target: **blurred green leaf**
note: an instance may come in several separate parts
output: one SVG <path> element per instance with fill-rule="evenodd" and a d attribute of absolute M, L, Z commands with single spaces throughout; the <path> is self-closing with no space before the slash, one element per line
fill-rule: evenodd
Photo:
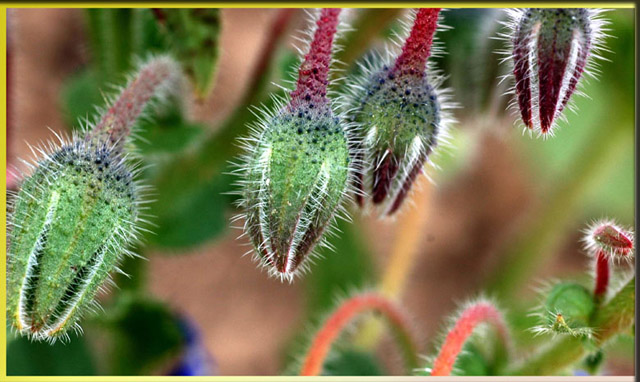
<path fill-rule="evenodd" d="M 224 174 L 209 180 L 204 180 L 179 192 L 173 193 L 167 189 L 155 189 L 160 193 L 167 193 L 172 196 L 166 198 L 167 204 L 162 205 L 157 203 L 153 205 L 152 214 L 156 217 L 154 221 L 157 226 L 154 230 L 154 234 L 148 236 L 153 245 L 166 249 L 178 249 L 182 250 L 194 247 L 225 232 L 229 222 L 226 217 L 225 213 L 230 204 L 231 197 L 223 194 L 230 190 L 231 177 Z M 171 186 L 180 187 L 180 183 L 175 183 Z"/>
<path fill-rule="evenodd" d="M 455 363 L 452 375 L 461 376 L 475 376 L 492 375 L 490 366 L 486 359 L 484 354 L 474 341 L 467 341 L 463 347 L 462 351 Z"/>
<path fill-rule="evenodd" d="M 219 40 L 221 24 L 220 10 L 211 8 L 205 9 L 160 9 L 156 11 L 160 22 L 164 27 L 170 42 L 170 47 L 176 56 L 182 63 L 186 73 L 194 83 L 196 94 L 201 98 L 205 98 L 210 92 L 214 82 L 219 54 Z"/>
<path fill-rule="evenodd" d="M 203 134 L 206 128 L 202 125 L 188 122 L 183 118 L 181 110 L 174 104 L 169 105 L 168 110 L 161 115 L 139 123 L 135 130 L 137 138 L 135 141 L 135 145 L 143 156 L 164 154 L 167 153 L 177 153 L 188 147 L 199 137 Z"/>
<path fill-rule="evenodd" d="M 95 375 L 94 361 L 91 352 L 86 343 L 85 337 L 72 335 L 71 340 L 67 343 L 59 341 L 53 344 L 45 342 L 33 342 L 24 337 L 17 338 L 7 344 L 7 374 L 12 376 L 23 375 L 53 376 L 58 375 Z"/>
<path fill-rule="evenodd" d="M 178 318 L 165 304 L 131 293 L 120 293 L 117 298 L 114 306 L 107 311 L 107 315 L 104 319 L 104 323 L 108 329 L 112 330 L 114 345 L 112 354 L 113 372 L 119 375 L 141 375 L 149 372 L 180 354 L 184 344 L 184 339 Z"/>
<path fill-rule="evenodd" d="M 345 348 L 343 349 L 334 349 L 329 355 L 323 367 L 322 376 L 381 376 L 386 375 L 380 363 L 373 354 L 364 351 L 351 348 Z"/>
<path fill-rule="evenodd" d="M 104 99 L 100 91 L 102 85 L 95 71 L 89 69 L 80 72 L 66 81 L 61 92 L 62 96 L 63 112 L 68 126 L 72 126 L 73 130 L 81 127 L 78 122 L 94 118 L 96 114 L 96 108 L 104 105 Z"/>

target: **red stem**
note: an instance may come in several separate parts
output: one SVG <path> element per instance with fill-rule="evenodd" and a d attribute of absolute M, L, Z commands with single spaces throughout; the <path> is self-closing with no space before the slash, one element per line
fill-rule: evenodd
<path fill-rule="evenodd" d="M 606 293 L 608 287 L 610 274 L 609 263 L 609 258 L 605 252 L 599 249 L 596 259 L 596 273 L 595 278 L 594 297 L 598 301 L 602 299 Z"/>
<path fill-rule="evenodd" d="M 450 375 L 456 360 L 464 344 L 475 328 L 480 324 L 486 322 L 493 324 L 498 331 L 503 343 L 507 343 L 507 330 L 502 315 L 498 309 L 489 302 L 479 302 L 465 309 L 455 324 L 453 328 L 448 334 L 442 347 L 434 363 L 431 376 L 446 376 Z"/>
<path fill-rule="evenodd" d="M 122 150 L 125 140 L 129 135 L 132 127 L 151 98 L 157 95 L 159 88 L 179 75 L 178 69 L 173 67 L 173 62 L 164 57 L 150 60 L 145 64 L 134 78 L 121 93 L 112 105 L 102 116 L 94 128 L 84 137 L 88 141 L 107 141 L 114 145 L 116 151 Z"/>
<path fill-rule="evenodd" d="M 299 74 L 296 88 L 291 94 L 291 100 L 290 105 L 293 109 L 303 103 L 325 105 L 328 101 L 326 96 L 328 81 L 328 74 L 331 61 L 333 40 L 337 29 L 341 9 L 337 8 L 323 8 L 317 21 L 316 25 L 317 27 L 308 52 L 305 57 L 299 69 Z"/>
<path fill-rule="evenodd" d="M 422 8 L 417 11 L 413 27 L 402 49 L 402 52 L 395 62 L 394 72 L 406 72 L 411 74 L 424 73 L 426 66 L 426 62 L 430 55 L 433 42 L 433 38 L 437 27 L 438 16 L 441 8 Z"/>
<path fill-rule="evenodd" d="M 368 311 L 373 311 L 383 314 L 391 324 L 402 343 L 409 366 L 413 368 L 417 366 L 416 351 L 416 346 L 408 330 L 407 320 L 401 310 L 391 301 L 375 293 L 368 293 L 353 297 L 344 302 L 328 319 L 315 337 L 305 359 L 301 371 L 302 376 L 314 376 L 320 374 L 325 360 L 333 343 L 348 323 L 361 313 Z"/>

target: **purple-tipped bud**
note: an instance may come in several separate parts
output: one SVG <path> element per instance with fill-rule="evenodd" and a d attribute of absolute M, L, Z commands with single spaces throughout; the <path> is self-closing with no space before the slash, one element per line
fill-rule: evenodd
<path fill-rule="evenodd" d="M 417 10 L 412 29 L 402 48 L 402 52 L 390 62 L 386 63 L 382 60 L 365 69 L 366 74 L 358 80 L 346 102 L 350 115 L 350 120 L 356 124 L 359 144 L 353 151 L 359 171 L 355 180 L 355 188 L 360 192 L 355 198 L 360 206 L 364 206 L 366 197 L 381 215 L 393 215 L 403 204 L 417 177 L 421 173 L 429 155 L 442 138 L 447 119 L 443 112 L 443 100 L 437 92 L 435 81 L 427 75 L 427 60 L 430 56 L 440 8 Z"/>
<path fill-rule="evenodd" d="M 515 80 L 515 95 L 521 118 L 526 128 L 544 135 L 550 134 L 557 120 L 568 103 L 586 69 L 589 59 L 600 39 L 602 20 L 596 18 L 600 11 L 581 8 L 549 9 L 532 8 L 510 12 L 513 19 L 511 40 L 513 47 L 511 54 L 513 61 L 513 73 Z"/>
<path fill-rule="evenodd" d="M 634 239 L 632 233 L 620 227 L 614 221 L 601 221 L 594 224 L 587 230 L 583 240 L 587 251 L 594 256 L 600 252 L 609 256 L 610 258 L 619 260 L 623 259 L 630 260 L 633 255 L 634 249 Z"/>

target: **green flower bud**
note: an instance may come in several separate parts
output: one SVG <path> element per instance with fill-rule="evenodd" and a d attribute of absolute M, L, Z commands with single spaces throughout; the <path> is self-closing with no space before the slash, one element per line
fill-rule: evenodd
<path fill-rule="evenodd" d="M 283 104 L 274 112 L 267 112 L 252 137 L 245 141 L 246 154 L 240 169 L 242 192 L 241 206 L 244 210 L 245 230 L 253 245 L 257 260 L 274 276 L 291 281 L 298 272 L 304 269 L 305 262 L 330 225 L 346 194 L 351 171 L 347 135 L 341 123 L 341 119 L 335 115 L 330 100 L 327 96 L 328 75 L 331 59 L 333 41 L 339 21 L 340 9 L 322 9 L 316 23 L 316 30 L 308 52 L 299 68 L 297 86 L 291 93 L 287 104 Z"/>
<path fill-rule="evenodd" d="M 13 228 L 9 237 L 9 255 L 7 285 L 7 308 L 11 324 L 19 331 L 35 338 L 55 338 L 74 326 L 81 312 L 92 304 L 93 297 L 116 265 L 119 255 L 126 252 L 126 245 L 135 238 L 135 223 L 137 219 L 136 201 L 138 197 L 131 173 L 121 158 L 114 157 L 106 145 L 101 147 L 78 140 L 63 147 L 39 162 L 36 171 L 24 181 L 16 200 L 12 221 Z"/>
<path fill-rule="evenodd" d="M 148 102 L 172 89 L 180 77 L 179 67 L 169 57 L 157 57 L 146 62 L 137 74 L 90 130 L 66 142 L 60 138 L 60 145 L 51 143 L 48 150 L 40 150 L 43 157 L 32 167 L 33 173 L 25 178 L 10 207 L 7 264 L 7 318 L 11 326 L 21 334 L 37 340 L 54 340 L 67 337 L 69 329 L 81 330 L 78 321 L 82 315 L 96 306 L 94 298 L 118 263 L 123 254 L 132 254 L 126 249 L 136 238 L 142 221 L 139 211 L 144 188 L 134 182 L 136 173 L 135 166 L 127 157 L 127 141 L 132 127 Z"/>

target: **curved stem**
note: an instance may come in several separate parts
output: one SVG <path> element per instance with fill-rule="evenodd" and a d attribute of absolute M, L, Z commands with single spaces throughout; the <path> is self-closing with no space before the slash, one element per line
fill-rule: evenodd
<path fill-rule="evenodd" d="M 468 338 L 479 324 L 484 323 L 490 323 L 495 326 L 501 339 L 503 344 L 507 343 L 508 336 L 506 326 L 501 313 L 494 305 L 488 302 L 480 302 L 470 306 L 464 310 L 447 336 L 434 363 L 431 376 L 449 376 L 461 350 Z"/>
<path fill-rule="evenodd" d="M 304 376 L 312 376 L 321 374 L 323 365 L 332 345 L 344 328 L 360 314 L 369 311 L 381 313 L 390 324 L 396 335 L 405 355 L 407 366 L 411 369 L 418 367 L 417 346 L 408 329 L 407 320 L 399 307 L 389 300 L 375 293 L 368 293 L 353 297 L 344 302 L 327 320 L 315 337 L 304 361 L 300 374 Z"/>

